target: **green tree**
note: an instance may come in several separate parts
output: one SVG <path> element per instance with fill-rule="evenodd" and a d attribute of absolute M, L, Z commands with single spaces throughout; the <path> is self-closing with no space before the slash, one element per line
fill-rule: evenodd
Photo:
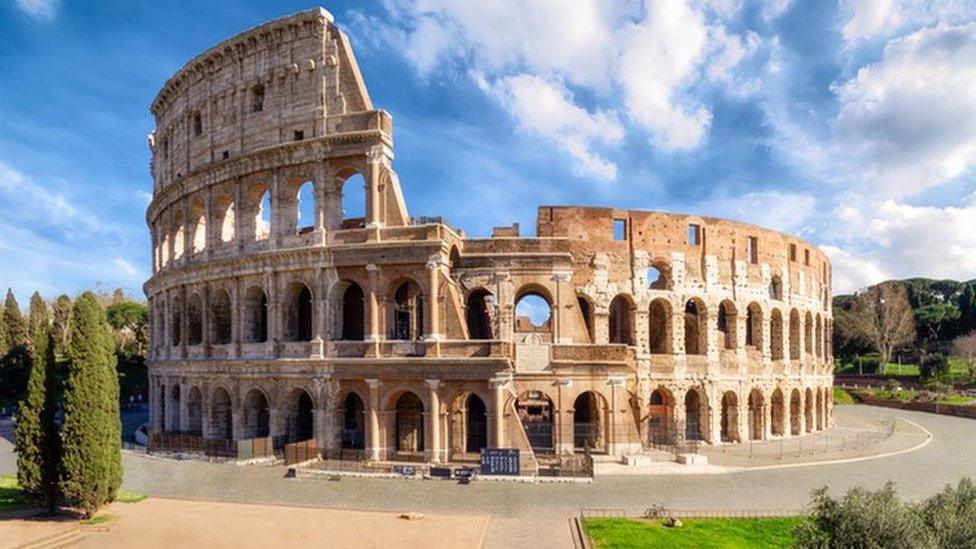
<path fill-rule="evenodd" d="M 35 291 L 30 298 L 28 318 L 28 338 L 31 344 L 36 346 L 39 337 L 47 337 L 46 331 L 42 332 L 42 330 L 46 329 L 50 322 L 50 316 L 47 305 L 39 293 Z"/>
<path fill-rule="evenodd" d="M 6 329 L 6 341 L 8 351 L 20 345 L 26 344 L 28 340 L 27 327 L 22 315 L 19 305 L 11 289 L 8 288 L 4 305 L 3 318 Z"/>
<path fill-rule="evenodd" d="M 24 394 L 29 366 L 29 357 L 27 325 L 12 290 L 8 289 L 2 315 L 5 328 L 5 353 L 0 359 L 0 397 L 4 397 L 14 400 L 19 400 Z"/>
<path fill-rule="evenodd" d="M 122 479 L 121 452 L 121 429 L 119 409 L 119 388 L 115 365 L 114 346 L 105 314 L 93 292 L 85 292 L 76 300 L 72 317 L 71 342 L 68 349 L 70 358 L 64 392 L 63 451 L 61 485 L 66 501 L 78 507 L 89 517 L 100 507 L 115 498 Z"/>
<path fill-rule="evenodd" d="M 66 295 L 62 294 L 56 300 L 53 306 L 53 319 L 54 335 L 56 342 L 56 354 L 59 356 L 63 354 L 67 347 L 70 339 L 70 330 L 72 310 L 73 307 L 70 298 Z"/>
<path fill-rule="evenodd" d="M 963 478 L 955 488 L 948 486 L 941 492 L 921 503 L 919 511 L 926 528 L 933 534 L 935 546 L 949 548 L 976 547 L 976 485 L 968 478 Z"/>
<path fill-rule="evenodd" d="M 7 337 L 6 324 L 2 314 L 0 314 L 0 360 L 6 355 L 9 350 L 7 343 Z"/>
<path fill-rule="evenodd" d="M 127 356 L 136 355 L 145 355 L 145 351 L 148 345 L 148 309 L 145 304 L 127 300 L 120 300 L 109 305 L 106 311 L 108 321 L 112 328 L 118 354 Z"/>
<path fill-rule="evenodd" d="M 19 414 L 16 427 L 17 478 L 22 491 L 29 500 L 45 508 L 52 514 L 56 512 L 60 498 L 59 477 L 61 453 L 61 441 L 56 420 L 57 404 L 59 399 L 53 336 L 49 325 L 43 324 L 35 336 L 26 396 L 19 404 Z"/>
<path fill-rule="evenodd" d="M 926 347 L 930 348 L 936 345 L 940 340 L 940 336 L 946 326 L 950 326 L 960 318 L 960 309 L 952 303 L 944 302 L 938 302 L 922 306 L 915 310 L 915 314 L 916 324 L 923 333 L 925 338 Z"/>

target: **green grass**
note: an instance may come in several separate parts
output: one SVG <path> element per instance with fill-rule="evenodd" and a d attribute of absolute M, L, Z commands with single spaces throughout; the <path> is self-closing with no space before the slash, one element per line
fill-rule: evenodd
<path fill-rule="evenodd" d="M 976 398 L 970 396 L 960 395 L 952 395 L 948 396 L 941 397 L 936 401 L 942 404 L 961 405 L 965 405 L 973 402 Z"/>
<path fill-rule="evenodd" d="M 605 549 L 652 547 L 716 549 L 731 549 L 761 547 L 788 547 L 792 545 L 792 530 L 805 519 L 794 517 L 773 518 L 724 519 L 716 518 L 682 520 L 683 526 L 679 528 L 666 527 L 663 520 L 642 520 L 619 518 L 584 519 L 584 528 L 593 541 L 596 548 Z"/>
<path fill-rule="evenodd" d="M 143 493 L 124 491 L 126 490 L 119 490 L 116 497 L 116 501 L 122 503 L 136 503 L 145 500 L 147 497 L 147 495 Z"/>
<path fill-rule="evenodd" d="M 835 404 L 853 404 L 856 402 L 853 396 L 849 392 L 844 389 L 835 387 L 833 390 L 833 399 Z"/>
<path fill-rule="evenodd" d="M 107 514 L 102 514 L 100 515 L 96 515 L 88 519 L 81 521 L 81 524 L 88 525 L 96 525 L 108 523 L 112 520 L 112 516 Z"/>
<path fill-rule="evenodd" d="M 875 398 L 890 400 L 896 400 L 906 402 L 913 400 L 918 394 L 916 390 L 903 389 L 892 391 L 885 389 L 874 391 Z"/>
<path fill-rule="evenodd" d="M 5 476 L 0 476 L 0 511 L 6 511 L 26 507 L 27 503 L 23 497 L 14 475 L 7 475 Z"/>

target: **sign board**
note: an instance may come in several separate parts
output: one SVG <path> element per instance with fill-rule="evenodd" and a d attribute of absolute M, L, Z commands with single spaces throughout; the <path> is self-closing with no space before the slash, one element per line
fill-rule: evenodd
<path fill-rule="evenodd" d="M 516 449 L 494 448 L 484 448 L 481 454 L 481 474 L 486 475 L 497 475 L 518 476 L 520 473 L 520 450 Z"/>
<path fill-rule="evenodd" d="M 451 469 L 447 467 L 430 467 L 429 472 L 429 476 L 436 478 L 451 478 Z"/>
<path fill-rule="evenodd" d="M 414 476 L 416 473 L 416 466 L 395 466 L 393 469 L 395 473 L 399 474 L 403 476 Z"/>

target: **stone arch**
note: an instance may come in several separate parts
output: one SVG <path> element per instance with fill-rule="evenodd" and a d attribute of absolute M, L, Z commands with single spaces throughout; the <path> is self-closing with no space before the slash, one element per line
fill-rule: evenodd
<path fill-rule="evenodd" d="M 635 307 L 632 298 L 626 294 L 618 294 L 611 302 L 609 308 L 609 342 L 618 344 L 635 345 L 635 340 L 634 327 L 635 323 L 634 318 L 634 313 Z"/>
<path fill-rule="evenodd" d="M 209 438 L 213 439 L 230 440 L 234 438 L 234 429 L 232 408 L 233 404 L 230 394 L 226 388 L 218 386 L 213 389 L 210 401 L 209 430 Z"/>
<path fill-rule="evenodd" d="M 268 338 L 268 303 L 266 295 L 263 289 L 259 286 L 250 286 L 245 293 L 243 308 L 244 331 L 243 338 L 245 343 L 257 343 L 266 342 Z"/>
<path fill-rule="evenodd" d="M 311 395 L 306 389 L 298 387 L 293 389 L 286 397 L 283 408 L 285 435 L 287 442 L 303 441 L 315 438 L 314 429 L 314 401 Z"/>
<path fill-rule="evenodd" d="M 301 281 L 295 280 L 288 285 L 285 296 L 284 341 L 311 341 L 313 332 L 314 321 L 313 304 L 313 295 L 308 285 Z"/>
<path fill-rule="evenodd" d="M 270 187 L 264 182 L 255 182 L 250 185 L 245 195 L 247 201 L 245 205 L 246 217 L 246 227 L 245 234 L 253 241 L 263 241 L 270 237 L 272 216 Z"/>
<path fill-rule="evenodd" d="M 178 260 L 182 258 L 184 254 L 185 240 L 185 230 L 186 230 L 184 217 L 182 211 L 176 211 L 173 216 L 172 228 L 173 232 L 172 238 L 173 246 L 173 259 Z"/>
<path fill-rule="evenodd" d="M 786 434 L 785 416 L 786 412 L 786 406 L 784 396 L 782 390 L 777 387 L 771 394 L 770 404 L 771 430 L 772 434 L 776 436 L 782 436 Z"/>
<path fill-rule="evenodd" d="M 476 454 L 488 446 L 487 407 L 483 398 L 473 391 L 463 391 L 453 399 L 451 419 L 452 425 L 452 448 L 456 451 L 461 453 Z"/>
<path fill-rule="evenodd" d="M 187 345 L 191 346 L 200 345 L 203 340 L 203 299 L 199 293 L 194 292 L 189 297 L 187 303 Z"/>
<path fill-rule="evenodd" d="M 737 310 L 735 304 L 729 300 L 723 300 L 719 305 L 717 317 L 717 328 L 721 339 L 720 344 L 724 350 L 734 350 L 738 348 L 737 333 Z"/>
<path fill-rule="evenodd" d="M 366 422 L 364 401 L 356 391 L 350 389 L 340 401 L 343 406 L 337 411 L 341 422 L 340 444 L 342 449 L 361 450 L 365 448 L 365 440 Z"/>
<path fill-rule="evenodd" d="M 172 403 L 172 409 L 174 412 L 170 420 L 172 429 L 170 430 L 178 432 L 182 431 L 184 427 L 181 423 L 181 414 L 179 413 L 182 394 L 181 385 L 178 383 L 173 383 L 170 389 L 170 396 Z"/>
<path fill-rule="evenodd" d="M 813 315 L 809 311 L 805 313 L 804 322 L 804 352 L 809 355 L 813 355 L 814 337 L 814 328 Z"/>
<path fill-rule="evenodd" d="M 816 418 L 816 428 L 818 431 L 825 429 L 825 391 L 823 388 L 819 388 L 815 391 L 816 401 L 816 408 L 815 412 Z"/>
<path fill-rule="evenodd" d="M 188 434 L 198 436 L 202 435 L 203 419 L 203 396 L 200 388 L 196 386 L 192 386 L 189 390 L 187 396 L 187 424 L 184 429 Z"/>
<path fill-rule="evenodd" d="M 494 295 L 485 288 L 477 288 L 470 292 L 467 299 L 465 312 L 469 338 L 473 340 L 489 340 L 493 339 L 493 316 L 496 304 Z"/>
<path fill-rule="evenodd" d="M 670 444 L 674 439 L 673 424 L 675 400 L 672 391 L 661 385 L 652 392 L 649 399 L 648 420 L 648 441 L 652 444 Z"/>
<path fill-rule="evenodd" d="M 704 355 L 708 353 L 707 336 L 707 309 L 704 302 L 699 298 L 691 298 L 685 303 L 684 310 L 684 318 L 685 332 L 684 336 L 685 346 L 685 354 L 690 355 Z"/>
<path fill-rule="evenodd" d="M 520 421 L 534 453 L 550 454 L 555 452 L 554 436 L 553 429 L 555 410 L 552 400 L 545 392 L 538 390 L 531 390 L 523 392 L 517 399 L 515 406 Z"/>
<path fill-rule="evenodd" d="M 196 199 L 191 203 L 190 210 L 190 240 L 193 254 L 204 251 L 207 245 L 207 213 L 206 208 L 202 200 Z"/>
<path fill-rule="evenodd" d="M 601 452 L 606 451 L 606 420 L 607 406 L 606 399 L 598 392 L 590 390 L 580 393 L 574 401 L 573 408 L 574 449 L 579 450 L 589 449 Z"/>
<path fill-rule="evenodd" d="M 339 203 L 340 209 L 338 218 L 341 229 L 362 228 L 365 224 L 367 197 L 366 183 L 364 177 L 358 169 L 351 167 L 339 169 L 336 176 L 336 183 L 340 198 Z"/>
<path fill-rule="evenodd" d="M 595 343 L 594 324 L 594 305 L 592 299 L 584 294 L 578 292 L 577 297 L 577 304 L 580 314 L 587 339 L 585 342 L 590 343 Z"/>
<path fill-rule="evenodd" d="M 790 354 L 789 358 L 792 360 L 796 360 L 800 359 L 800 337 L 801 333 L 800 324 L 800 315 L 796 308 L 790 310 L 789 327 L 789 350 Z"/>
<path fill-rule="evenodd" d="M 795 388 L 790 392 L 790 431 L 792 435 L 799 436 L 802 432 L 801 399 L 801 395 L 799 389 Z"/>
<path fill-rule="evenodd" d="M 738 415 L 738 397 L 735 391 L 725 391 L 722 397 L 721 406 L 721 431 L 720 436 L 722 442 L 740 442 Z"/>
<path fill-rule="evenodd" d="M 262 389 L 256 388 L 252 388 L 247 393 L 243 402 L 243 438 L 248 439 L 269 437 L 270 433 L 270 413 L 269 400 L 266 394 Z"/>
<path fill-rule="evenodd" d="M 395 340 L 405 340 L 409 341 L 422 339 L 425 334 L 425 304 L 426 300 L 418 283 L 411 278 L 399 278 L 390 285 L 390 289 L 387 294 L 391 305 L 388 318 L 390 328 L 388 338 Z"/>
<path fill-rule="evenodd" d="M 805 389 L 804 416 L 805 425 L 807 433 L 812 433 L 815 429 L 814 401 L 813 390 L 809 387 Z"/>
<path fill-rule="evenodd" d="M 708 421 L 709 417 L 707 396 L 703 388 L 697 387 L 693 387 L 686 392 L 684 400 L 685 416 L 685 427 L 684 431 L 685 439 L 699 441 L 706 440 L 709 429 Z"/>
<path fill-rule="evenodd" d="M 771 358 L 774 360 L 781 360 L 785 358 L 784 345 L 784 327 L 783 316 L 779 309 L 775 308 L 771 310 L 770 321 L 771 345 Z"/>
<path fill-rule="evenodd" d="M 219 288 L 214 293 L 211 308 L 211 339 L 214 344 L 221 345 L 232 343 L 232 306 L 230 294 L 225 288 Z"/>
<path fill-rule="evenodd" d="M 768 291 L 768 295 L 770 299 L 782 301 L 783 297 L 783 289 L 782 280 L 779 275 L 773 275 L 770 280 Z"/>
<path fill-rule="evenodd" d="M 402 391 L 396 399 L 393 409 L 395 413 L 394 428 L 394 437 L 396 453 L 419 453 L 425 450 L 425 433 L 424 416 L 426 408 L 420 397 L 411 391 Z"/>
<path fill-rule="evenodd" d="M 746 346 L 755 348 L 761 350 L 763 346 L 763 315 L 762 310 L 759 304 L 755 302 L 751 302 L 747 307 L 746 324 Z"/>
<path fill-rule="evenodd" d="M 548 291 L 540 285 L 532 284 L 519 289 L 514 302 L 514 326 L 516 332 L 551 332 L 552 310 L 553 301 Z"/>
<path fill-rule="evenodd" d="M 816 327 L 815 350 L 815 354 L 818 359 L 824 359 L 824 348 L 823 350 L 824 336 L 823 325 L 821 315 L 817 313 L 815 323 Z"/>
<path fill-rule="evenodd" d="M 645 272 L 645 280 L 649 289 L 660 290 L 667 290 L 671 288 L 671 270 L 670 265 L 665 259 L 659 259 L 653 261 L 647 268 Z"/>
<path fill-rule="evenodd" d="M 225 243 L 233 241 L 236 237 L 236 207 L 233 195 L 225 192 L 217 198 L 216 203 L 215 229 L 219 230 L 218 235 L 220 242 Z"/>
<path fill-rule="evenodd" d="M 340 321 L 339 332 L 341 340 L 356 341 L 361 341 L 365 339 L 365 295 L 360 285 L 353 281 L 344 280 L 339 283 L 338 289 L 341 300 L 340 307 Z"/>
<path fill-rule="evenodd" d="M 673 317 L 671 303 L 667 300 L 663 298 L 657 298 L 651 301 L 649 308 L 649 319 L 648 323 L 649 335 L 649 350 L 651 354 L 670 354 L 672 351 L 673 333 L 672 323 Z"/>
<path fill-rule="evenodd" d="M 171 237 L 169 229 L 164 227 L 161 230 L 162 235 L 160 239 L 161 243 L 160 254 L 160 258 L 159 262 L 161 267 L 167 266 L 170 261 L 172 237 Z"/>
<path fill-rule="evenodd" d="M 750 391 L 748 402 L 749 414 L 748 418 L 749 432 L 749 440 L 762 440 L 765 435 L 765 401 L 762 391 L 758 388 L 754 388 Z"/>
<path fill-rule="evenodd" d="M 294 195 L 292 199 L 294 203 L 291 209 L 291 213 L 294 217 L 294 221 L 289 223 L 289 228 L 298 234 L 303 234 L 313 231 L 316 225 L 318 210 L 315 185 L 311 180 L 305 180 L 294 188 Z"/>
<path fill-rule="evenodd" d="M 175 296 L 171 302 L 170 326 L 171 328 L 171 340 L 170 342 L 172 346 L 178 346 L 182 344 L 184 334 L 182 322 L 183 316 L 183 303 L 180 296 Z"/>

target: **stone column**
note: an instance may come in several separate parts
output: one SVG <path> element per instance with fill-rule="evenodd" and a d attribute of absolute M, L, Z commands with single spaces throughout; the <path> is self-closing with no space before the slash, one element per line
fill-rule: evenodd
<path fill-rule="evenodd" d="M 763 440 L 769 440 L 772 436 L 772 420 L 771 413 L 772 409 L 771 392 L 767 391 L 764 395 L 763 404 Z"/>
<path fill-rule="evenodd" d="M 160 381 L 158 376 L 151 376 L 149 380 L 149 402 L 151 414 L 151 432 L 157 433 L 163 430 L 159 393 Z"/>
<path fill-rule="evenodd" d="M 270 247 L 275 248 L 279 248 L 282 229 L 282 216 L 280 195 L 279 170 L 275 169 L 273 173 L 270 195 L 270 202 L 271 214 L 269 218 L 270 227 L 269 242 Z"/>
<path fill-rule="evenodd" d="M 366 290 L 367 312 L 366 341 L 379 341 L 383 340 L 380 325 L 379 286 L 379 267 L 371 263 L 366 266 L 369 276 L 370 281 Z"/>
<path fill-rule="evenodd" d="M 784 392 L 783 419 L 784 423 L 783 432 L 783 437 L 787 438 L 792 436 L 792 425 L 793 420 L 792 413 L 792 397 L 791 392 L 788 390 Z"/>
<path fill-rule="evenodd" d="M 381 145 L 377 145 L 367 150 L 367 168 L 365 176 L 366 196 L 366 228 L 378 228 L 382 227 L 379 186 L 380 178 L 383 169 L 385 169 L 387 161 L 387 154 L 385 148 Z"/>
<path fill-rule="evenodd" d="M 180 303 L 181 310 L 180 327 L 180 357 L 185 359 L 187 356 L 188 334 L 189 323 L 188 312 L 189 311 L 188 304 L 186 286 L 181 286 L 179 291 L 181 296 Z"/>
<path fill-rule="evenodd" d="M 610 408 L 608 416 L 605 421 L 606 431 L 605 436 L 608 454 L 618 454 L 622 452 L 617 445 L 627 443 L 628 441 L 618 441 L 619 422 L 618 399 L 618 391 L 624 391 L 626 386 L 626 378 L 622 376 L 616 377 L 617 376 L 608 378 L 608 384 L 610 388 L 611 397 L 609 406 Z"/>
<path fill-rule="evenodd" d="M 367 427 L 367 449 L 368 459 L 378 462 L 381 458 L 381 452 L 382 444 L 380 436 L 379 411 L 379 391 L 380 381 L 377 379 L 366 379 L 365 381 L 369 388 Z"/>
<path fill-rule="evenodd" d="M 444 450 L 442 446 L 440 433 L 441 421 L 441 405 L 438 390 L 440 386 L 440 381 L 435 379 L 428 379 L 426 382 L 429 388 L 429 398 L 430 410 L 428 414 L 429 443 L 427 453 L 428 460 L 434 463 L 441 463 L 444 459 Z"/>
<path fill-rule="evenodd" d="M 428 311 L 428 333 L 425 338 L 430 341 L 438 341 L 444 338 L 440 328 L 440 273 L 443 263 L 439 255 L 433 255 L 429 260 L 426 265 L 429 275 L 428 284 L 429 288 Z"/>
<path fill-rule="evenodd" d="M 283 415 L 279 407 L 275 406 L 276 407 L 269 407 L 269 436 L 273 438 L 284 434 L 284 430 L 282 424 Z"/>
<path fill-rule="evenodd" d="M 163 429 L 165 431 L 172 431 L 174 423 L 173 417 L 176 412 L 172 398 L 172 384 L 167 380 L 162 384 L 162 388 L 161 392 L 163 397 L 164 414 Z"/>
<path fill-rule="evenodd" d="M 211 330 L 212 314 L 211 291 L 211 286 L 209 282 L 203 285 L 201 298 L 202 302 L 201 318 L 202 342 L 205 357 L 211 357 L 212 351 Z"/>
<path fill-rule="evenodd" d="M 491 418 L 492 422 L 492 439 L 490 442 L 491 447 L 498 448 L 503 448 L 505 444 L 505 427 L 504 423 L 505 411 L 505 389 L 509 381 L 508 379 L 493 379 L 488 382 L 492 390 L 493 398 L 493 406 Z"/>
<path fill-rule="evenodd" d="M 572 380 L 566 379 L 560 379 L 553 383 L 557 389 L 557 394 L 554 404 L 554 409 L 551 411 L 554 423 L 554 427 L 553 440 L 555 452 L 558 454 L 565 451 L 574 452 L 574 446 L 572 424 L 572 409 L 568 410 L 563 401 L 563 387 L 572 387 Z M 566 427 L 568 422 L 569 428 Z"/>
<path fill-rule="evenodd" d="M 721 402 L 722 394 L 713 386 L 709 392 L 709 396 L 707 400 L 709 423 L 709 442 L 712 444 L 717 444 L 721 442 L 721 427 L 722 407 Z"/>

